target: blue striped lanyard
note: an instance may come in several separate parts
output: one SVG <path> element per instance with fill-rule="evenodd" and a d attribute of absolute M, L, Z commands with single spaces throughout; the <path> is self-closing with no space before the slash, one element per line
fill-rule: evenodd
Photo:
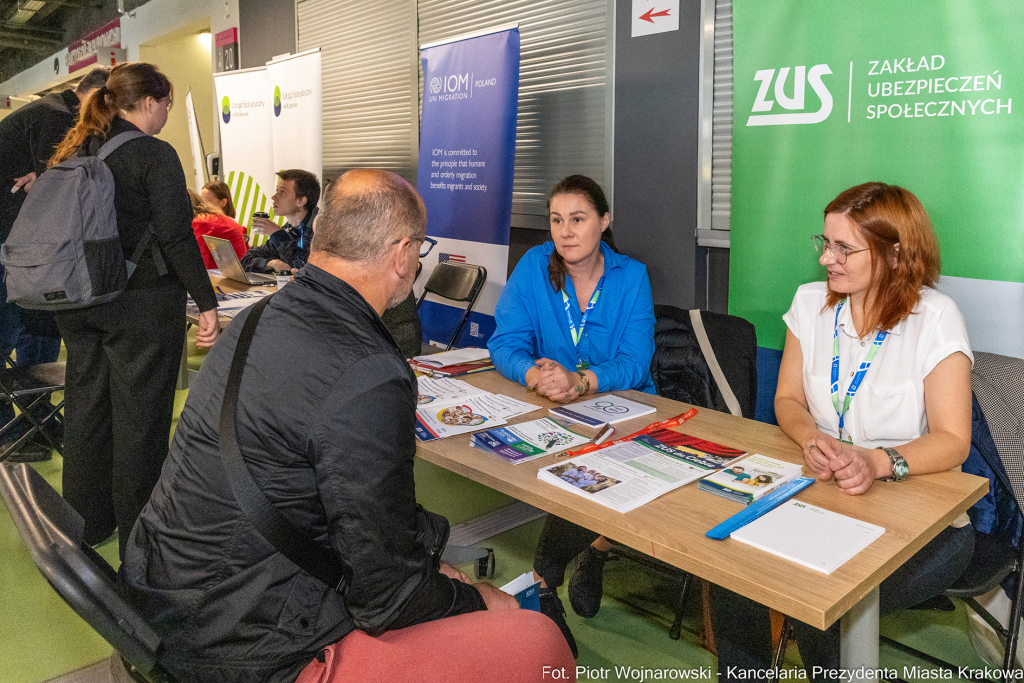
<path fill-rule="evenodd" d="M 579 330 L 577 330 L 572 318 L 571 311 L 571 301 L 564 287 L 561 292 L 567 317 L 570 334 L 576 349 L 577 361 L 577 369 L 586 369 L 590 364 L 581 360 L 579 353 L 579 345 L 584 333 L 590 313 L 595 306 L 603 287 L 605 276 L 602 275 L 595 290 L 592 295 L 586 308 L 583 313 Z"/>
<path fill-rule="evenodd" d="M 888 333 L 884 331 L 878 332 L 871 346 L 849 385 L 841 409 L 839 399 L 839 358 L 838 319 L 843 306 L 847 300 L 843 300 L 837 305 L 834 325 L 833 346 L 833 353 L 831 371 L 831 395 L 833 404 L 839 420 L 839 441 L 844 441 L 843 437 L 845 417 L 853 398 L 857 391 Z"/>

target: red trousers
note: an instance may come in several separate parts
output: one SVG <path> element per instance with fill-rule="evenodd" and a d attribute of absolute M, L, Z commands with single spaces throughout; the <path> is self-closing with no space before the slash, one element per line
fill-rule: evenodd
<path fill-rule="evenodd" d="M 405 681 L 420 683 L 449 683 L 465 681 L 485 681 L 489 683 L 530 683 L 576 681 L 575 661 L 560 631 L 548 617 L 529 610 L 484 611 L 460 615 L 389 632 L 376 639 L 358 630 L 325 649 L 325 663 L 313 660 L 301 673 L 295 683 L 398 683 Z"/>

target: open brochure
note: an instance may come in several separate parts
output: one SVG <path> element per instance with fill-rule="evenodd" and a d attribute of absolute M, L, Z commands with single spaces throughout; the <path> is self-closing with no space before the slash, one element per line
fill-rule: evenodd
<path fill-rule="evenodd" d="M 790 500 L 731 534 L 732 538 L 829 575 L 885 533 L 884 528 L 795 500 Z"/>
<path fill-rule="evenodd" d="M 540 579 L 534 579 L 532 571 L 528 571 L 501 587 L 500 590 L 514 596 L 519 603 L 521 609 L 527 609 L 539 612 L 540 610 L 539 594 L 540 586 Z"/>
<path fill-rule="evenodd" d="M 701 481 L 699 485 L 699 489 L 745 504 L 750 504 L 784 483 L 802 476 L 802 469 L 800 465 L 778 460 L 759 454 L 755 454 Z"/>
<path fill-rule="evenodd" d="M 435 354 L 423 355 L 412 358 L 419 363 L 436 368 L 474 362 L 489 358 L 489 351 L 485 348 L 464 348 Z"/>
<path fill-rule="evenodd" d="M 538 478 L 621 512 L 626 512 L 645 504 L 674 489 L 723 469 L 746 453 L 741 451 L 679 434 L 670 430 L 662 430 L 649 435 L 643 435 L 579 457 L 572 457 L 557 465 L 538 470 Z M 679 438 L 707 445 L 707 450 L 669 443 Z"/>
<path fill-rule="evenodd" d="M 217 306 L 218 317 L 233 318 L 243 310 L 263 298 L 274 293 L 266 290 L 252 290 L 240 292 L 216 293 Z M 201 313 L 192 298 L 188 296 L 186 308 L 186 314 L 193 317 L 198 317 Z"/>
<path fill-rule="evenodd" d="M 421 441 L 430 441 L 435 439 L 497 427 L 504 424 L 509 419 L 541 408 L 504 395 L 480 392 L 475 394 L 459 396 L 442 400 L 428 400 L 416 410 L 416 437 Z M 457 386 L 447 385 L 446 390 L 449 395 L 457 390 Z M 419 400 L 424 401 L 424 394 L 420 393 Z M 425 386 L 421 381 L 420 386 L 421 392 Z M 466 384 L 455 380 L 447 380 L 461 384 Z"/>

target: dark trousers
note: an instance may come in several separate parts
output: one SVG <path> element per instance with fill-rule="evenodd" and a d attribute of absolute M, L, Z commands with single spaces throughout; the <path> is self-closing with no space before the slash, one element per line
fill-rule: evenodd
<path fill-rule="evenodd" d="M 85 541 L 96 544 L 118 529 L 122 557 L 131 529 L 155 486 L 168 450 L 176 380 L 185 338 L 185 290 L 175 282 L 173 286 L 125 291 L 113 302 L 56 315 L 67 351 L 63 496 L 85 518 Z"/>
<path fill-rule="evenodd" d="M 974 546 L 974 528 L 969 525 L 959 529 L 948 527 L 880 584 L 879 606 L 881 615 L 912 607 L 940 594 L 960 577 L 970 561 Z M 722 683 L 743 680 L 743 670 L 770 668 L 773 653 L 768 608 L 714 584 L 711 588 L 711 618 L 718 658 L 719 679 Z M 816 666 L 835 671 L 840 665 L 840 625 L 838 621 L 825 631 L 792 619 L 800 654 L 809 677 Z M 823 675 L 811 680 L 828 681 L 839 680 Z M 731 666 L 735 675 L 729 676 Z"/>
<path fill-rule="evenodd" d="M 554 515 L 548 515 L 539 539 L 534 562 L 534 570 L 550 588 L 557 588 L 563 583 L 565 571 L 569 563 L 597 539 L 600 535 Z"/>

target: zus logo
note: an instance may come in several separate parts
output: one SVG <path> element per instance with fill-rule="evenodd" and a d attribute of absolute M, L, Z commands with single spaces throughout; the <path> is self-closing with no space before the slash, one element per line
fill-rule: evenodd
<path fill-rule="evenodd" d="M 827 64 L 821 64 L 810 67 L 809 73 L 804 65 L 792 68 L 793 76 L 792 96 L 786 96 L 786 82 L 791 71 L 790 67 L 779 68 L 777 78 L 775 69 L 757 71 L 753 79 L 761 83 L 751 112 L 771 112 L 775 103 L 779 104 L 781 108 L 792 111 L 804 110 L 806 82 L 810 82 L 811 88 L 821 101 L 821 108 L 815 112 L 788 113 L 753 115 L 748 117 L 747 126 L 785 125 L 798 124 L 812 124 L 824 121 L 831 113 L 833 102 L 831 94 L 822 81 L 822 76 L 833 74 Z M 772 82 L 774 76 L 774 100 L 767 99 Z"/>

